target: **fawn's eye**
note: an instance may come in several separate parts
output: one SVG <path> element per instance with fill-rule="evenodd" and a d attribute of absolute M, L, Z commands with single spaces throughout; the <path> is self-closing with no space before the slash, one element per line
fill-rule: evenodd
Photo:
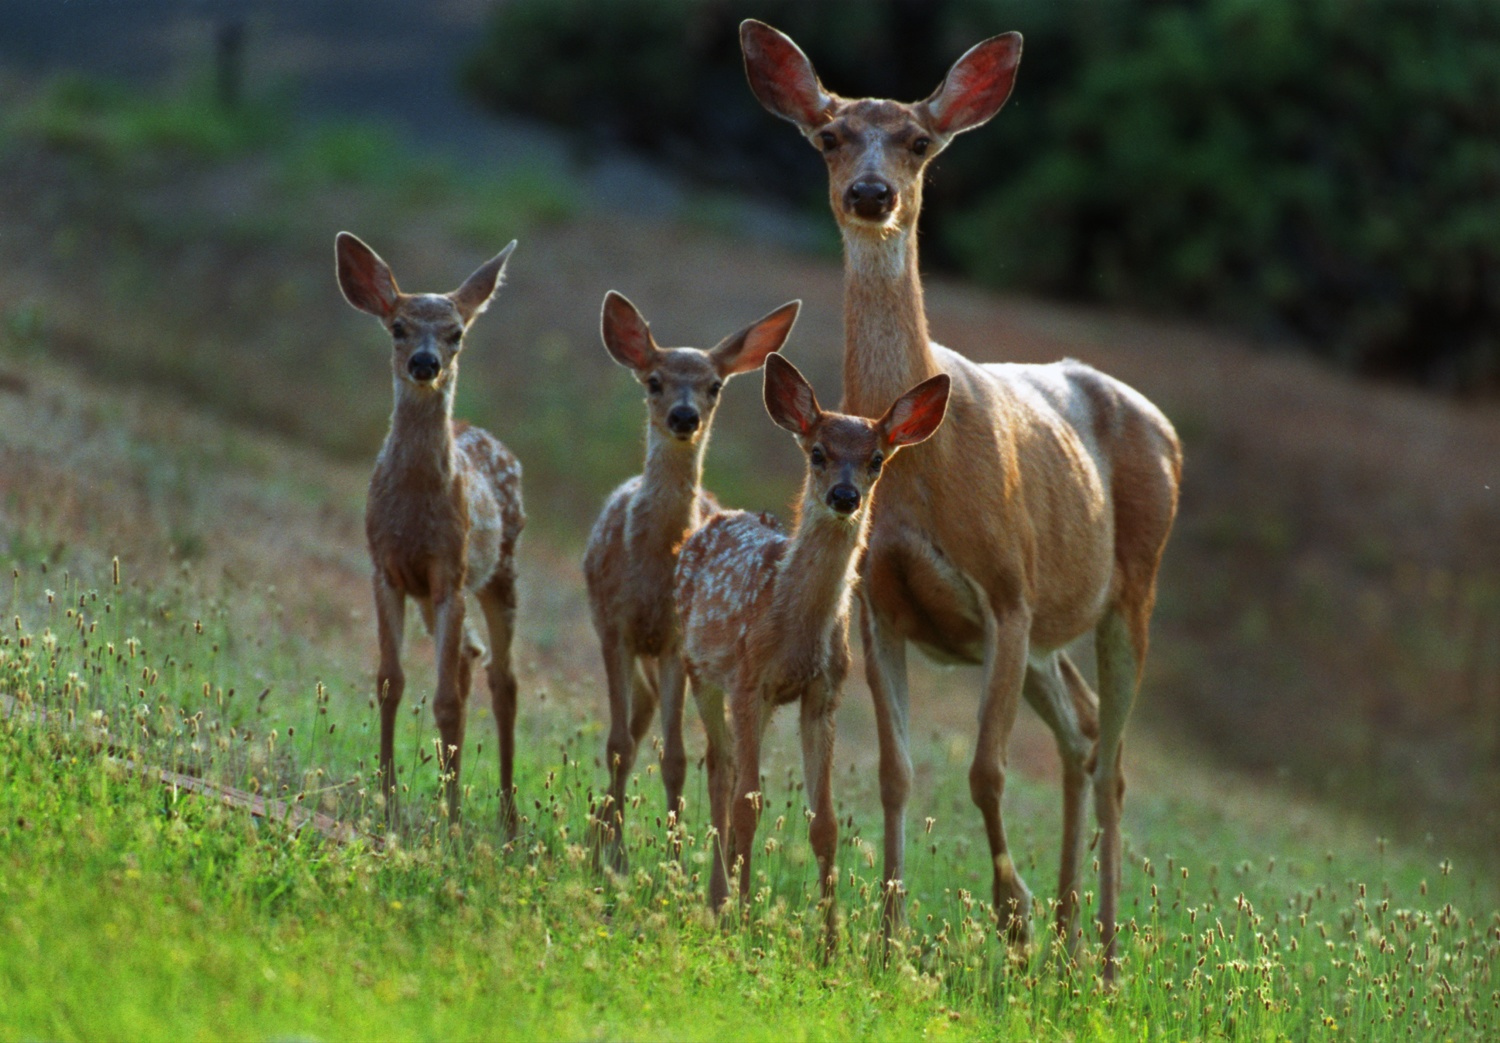
<path fill-rule="evenodd" d="M 659 377 L 653 375 L 648 378 L 646 383 L 649 393 L 654 395 L 661 393 L 663 385 Z"/>
<path fill-rule="evenodd" d="M 820 447 L 814 447 L 809 454 L 809 459 L 813 466 L 822 468 L 826 462 L 826 458 L 823 451 Z"/>
<path fill-rule="evenodd" d="M 445 339 L 448 344 L 452 346 L 456 346 L 461 342 L 463 335 L 463 331 L 456 329 L 446 334 Z"/>
<path fill-rule="evenodd" d="M 883 455 L 877 452 L 871 458 L 869 464 L 869 469 L 872 474 L 878 475 L 883 465 L 884 459 Z"/>
<path fill-rule="evenodd" d="M 716 381 L 708 388 L 708 393 L 711 398 L 716 398 L 722 389 L 723 385 L 722 381 Z"/>
<path fill-rule="evenodd" d="M 924 156 L 927 152 L 931 144 L 931 140 L 926 137 L 919 137 L 913 141 L 910 147 L 913 153 L 918 156 Z"/>
<path fill-rule="evenodd" d="M 406 324 L 399 319 L 392 323 L 390 329 L 393 337 L 400 339 L 405 338 L 409 332 Z"/>
<path fill-rule="evenodd" d="M 819 145 L 823 152 L 830 152 L 837 148 L 838 144 L 837 136 L 832 131 L 823 131 L 818 135 Z"/>

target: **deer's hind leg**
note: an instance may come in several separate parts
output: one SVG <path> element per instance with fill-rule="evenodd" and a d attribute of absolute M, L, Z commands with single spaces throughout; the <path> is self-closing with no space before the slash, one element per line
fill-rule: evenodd
<path fill-rule="evenodd" d="M 515 576 L 513 571 L 502 571 L 476 594 L 487 625 L 490 644 L 488 675 L 493 711 L 498 734 L 500 780 L 501 820 L 507 839 L 513 839 L 517 830 L 517 816 L 514 785 L 515 729 L 517 714 L 517 683 L 513 669 L 512 652 L 516 609 Z"/>

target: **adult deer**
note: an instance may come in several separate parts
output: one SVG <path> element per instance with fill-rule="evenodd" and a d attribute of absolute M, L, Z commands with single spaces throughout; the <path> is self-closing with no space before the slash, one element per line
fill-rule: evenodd
<path fill-rule="evenodd" d="M 998 35 L 971 48 L 954 64 L 933 96 L 917 103 L 842 98 L 823 89 L 809 60 L 787 36 L 749 19 L 740 28 L 750 88 L 767 109 L 795 124 L 826 159 L 832 207 L 845 248 L 844 410 L 865 413 L 911 384 L 941 372 L 953 377 L 949 419 L 928 448 L 895 462 L 874 516 L 862 577 L 862 632 L 879 733 L 889 927 L 903 915 L 904 810 L 911 784 L 905 644 L 910 641 L 939 659 L 981 664 L 984 676 L 970 794 L 983 814 L 993 863 L 993 901 L 1001 923 L 1015 942 L 1028 940 L 1031 897 L 1010 856 L 1001 810 L 1008 740 L 1022 695 L 1054 731 L 1064 766 L 1064 814 L 1057 925 L 1074 951 L 1086 782 L 1091 778 L 1101 832 L 1099 917 L 1107 977 L 1113 977 L 1121 854 L 1122 738 L 1144 665 L 1158 566 L 1175 516 L 1181 463 L 1179 441 L 1164 415 L 1135 390 L 1081 363 L 979 365 L 930 341 L 924 308 L 916 238 L 924 170 L 957 134 L 989 121 L 1009 97 L 1021 52 L 1020 34 Z M 1100 691 L 1096 699 L 1062 649 L 1090 629 L 1095 634 Z"/>
<path fill-rule="evenodd" d="M 710 902 L 717 910 L 728 896 L 727 866 L 737 866 L 741 899 L 749 897 L 751 853 L 758 819 L 761 739 L 772 712 L 781 705 L 799 702 L 806 796 L 812 815 L 809 832 L 827 912 L 828 938 L 833 940 L 837 822 L 831 791 L 835 715 L 849 663 L 848 625 L 857 557 L 864 545 L 876 482 L 898 450 L 927 440 L 943 421 L 951 381 L 946 375 L 935 375 L 899 397 L 877 420 L 822 411 L 809 384 L 791 363 L 776 355 L 766 361 L 764 399 L 772 420 L 795 436 L 808 461 L 795 532 L 789 539 L 767 517 L 739 511 L 718 513 L 686 541 L 678 564 L 676 586 L 687 666 L 707 735 L 711 817 L 718 834 L 710 881 Z"/>
<path fill-rule="evenodd" d="M 610 858 L 618 870 L 626 866 L 622 837 L 626 781 L 660 702 L 665 733 L 662 766 L 669 815 L 679 813 L 687 766 L 681 730 L 685 681 L 681 656 L 681 633 L 673 598 L 673 577 L 681 544 L 719 505 L 700 483 L 712 421 L 725 383 L 737 374 L 754 371 L 787 341 L 802 303 L 790 301 L 706 351 L 690 347 L 660 348 L 645 319 L 627 298 L 611 290 L 602 304 L 601 337 L 613 360 L 632 371 L 645 390 L 648 418 L 644 473 L 627 480 L 611 494 L 593 528 L 583 563 L 593 623 L 600 640 L 608 687 L 611 727 L 606 749 L 611 780 L 609 802 L 598 812 Z"/>
<path fill-rule="evenodd" d="M 377 686 L 381 716 L 380 768 L 388 821 L 395 821 L 394 729 L 405 682 L 401 664 L 406 598 L 415 599 L 435 643 L 438 676 L 433 707 L 441 738 L 439 753 L 451 823 L 459 821 L 460 771 L 467 703 L 474 665 L 486 659 L 484 644 L 466 621 L 465 593 L 474 593 L 484 614 L 490 637 L 488 672 L 499 747 L 502 817 L 508 834 L 514 835 L 513 769 L 517 687 L 510 660 L 515 610 L 515 546 L 524 523 L 520 464 L 505 446 L 487 432 L 451 418 L 465 331 L 497 290 L 515 241 L 474 272 L 458 289 L 446 294 L 402 294 L 388 265 L 355 235 L 341 231 L 336 240 L 338 281 L 349 304 L 380 319 L 392 337 L 394 401 L 390 427 L 371 480 L 366 514 L 380 652 Z"/>

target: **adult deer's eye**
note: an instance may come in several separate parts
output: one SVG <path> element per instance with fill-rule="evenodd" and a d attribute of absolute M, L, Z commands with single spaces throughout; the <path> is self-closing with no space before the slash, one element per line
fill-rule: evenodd
<path fill-rule="evenodd" d="M 927 152 L 931 144 L 931 139 L 924 137 L 919 137 L 913 141 L 910 147 L 913 153 L 918 156 L 924 156 Z"/>
<path fill-rule="evenodd" d="M 872 474 L 878 475 L 883 465 L 884 459 L 882 454 L 877 452 L 870 460 L 869 465 L 869 469 Z"/>
<path fill-rule="evenodd" d="M 708 388 L 708 393 L 711 397 L 716 398 L 722 389 L 723 384 L 722 381 L 716 381 Z"/>
<path fill-rule="evenodd" d="M 819 134 L 819 145 L 823 151 L 828 152 L 837 148 L 838 144 L 838 140 L 836 135 L 829 131 L 824 131 Z"/>
<path fill-rule="evenodd" d="M 662 390 L 662 382 L 659 377 L 653 375 L 648 378 L 647 383 L 648 391 L 652 394 L 659 394 Z"/>
<path fill-rule="evenodd" d="M 809 457 L 811 464 L 816 467 L 822 467 L 827 462 L 824 454 L 820 447 L 814 447 L 811 451 Z"/>

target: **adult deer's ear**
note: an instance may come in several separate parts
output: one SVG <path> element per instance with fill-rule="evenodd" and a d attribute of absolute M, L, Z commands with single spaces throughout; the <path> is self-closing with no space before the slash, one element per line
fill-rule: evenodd
<path fill-rule="evenodd" d="M 616 362 L 638 372 L 648 369 L 654 364 L 657 348 L 650 332 L 649 325 L 635 306 L 625 296 L 612 290 L 605 295 L 601 318 L 601 334 L 605 347 Z"/>
<path fill-rule="evenodd" d="M 347 301 L 354 307 L 383 319 L 389 318 L 399 301 L 400 292 L 389 266 L 368 246 L 356 236 L 348 232 L 340 232 L 336 238 L 336 265 L 338 282 Z"/>
<path fill-rule="evenodd" d="M 953 135 L 981 125 L 994 116 L 1006 102 L 1013 88 L 1022 50 L 1021 33 L 1009 32 L 986 40 L 974 46 L 953 64 L 939 89 L 922 104 L 936 131 L 945 135 Z"/>
<path fill-rule="evenodd" d="M 793 328 L 801 307 L 801 300 L 795 300 L 783 305 L 723 341 L 708 352 L 722 378 L 752 371 L 761 366 L 769 355 L 783 346 Z"/>
<path fill-rule="evenodd" d="M 740 25 L 740 39 L 747 77 L 754 96 L 771 112 L 806 129 L 825 123 L 834 100 L 823 89 L 808 58 L 789 37 L 768 25 L 753 19 L 746 19 Z"/>
<path fill-rule="evenodd" d="M 916 444 L 926 440 L 939 428 L 945 416 L 951 385 L 950 377 L 946 374 L 939 374 L 919 384 L 901 396 L 878 422 L 877 427 L 889 447 L 894 448 Z"/>
<path fill-rule="evenodd" d="M 767 411 L 776 424 L 801 438 L 810 434 L 821 416 L 821 410 L 810 385 L 794 365 L 778 354 L 771 354 L 765 361 L 764 400 Z"/>
<path fill-rule="evenodd" d="M 458 310 L 466 325 L 487 308 L 495 292 L 503 282 L 505 268 L 509 257 L 518 243 L 513 239 L 502 251 L 477 269 L 459 288 L 448 295 Z"/>

